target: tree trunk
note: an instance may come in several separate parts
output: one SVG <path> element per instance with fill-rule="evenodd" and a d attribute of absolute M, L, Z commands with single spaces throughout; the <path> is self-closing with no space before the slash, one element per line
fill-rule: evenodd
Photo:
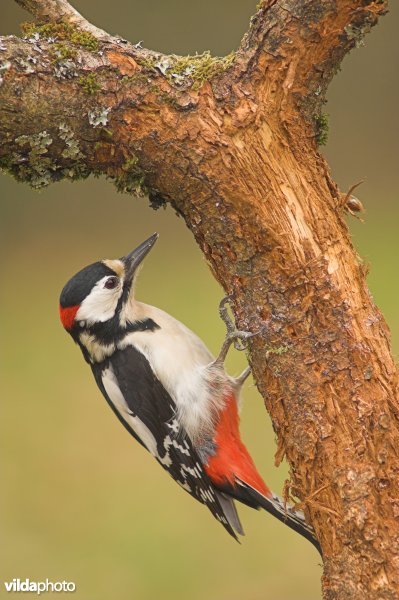
<path fill-rule="evenodd" d="M 278 438 L 277 463 L 285 454 L 290 465 L 292 495 L 300 499 L 322 545 L 324 558 L 324 599 L 399 599 L 399 540 L 398 451 L 399 445 L 397 371 L 390 353 L 388 330 L 366 287 L 364 266 L 352 247 L 342 215 L 346 207 L 315 142 L 323 137 L 321 107 L 327 86 L 342 58 L 384 11 L 385 3 L 359 0 L 271 0 L 261 3 L 238 52 L 226 58 L 166 56 L 136 47 L 93 27 L 63 0 L 16 0 L 48 25 L 26 28 L 27 39 L 0 38 L 0 165 L 16 177 L 38 188 L 63 178 L 85 177 L 92 173 L 108 175 L 122 191 L 146 190 L 154 207 L 169 201 L 190 227 L 217 279 L 231 297 L 238 328 L 260 333 L 250 341 L 250 362 Z"/>

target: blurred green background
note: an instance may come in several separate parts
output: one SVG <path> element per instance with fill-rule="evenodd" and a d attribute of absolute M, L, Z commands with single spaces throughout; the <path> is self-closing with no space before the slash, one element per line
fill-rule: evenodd
<path fill-rule="evenodd" d="M 3 391 L 1 427 L 3 492 L 0 597 L 4 592 L 3 582 L 15 577 L 75 581 L 75 600 L 152 600 L 157 598 L 179 600 L 317 600 L 320 596 L 318 555 L 311 545 L 265 514 L 242 507 L 240 511 L 247 535 L 241 546 L 232 541 L 204 508 L 179 489 L 118 423 L 98 391 L 88 367 L 58 322 L 57 305 L 60 288 L 77 269 L 100 258 L 121 256 L 155 230 L 162 236 L 142 271 L 138 291 L 139 298 L 162 307 L 194 329 L 216 353 L 225 332 L 216 312 L 221 293 L 184 224 L 170 209 L 153 212 L 144 200 L 120 195 L 104 180 L 57 184 L 39 194 L 5 176 L 0 177 L 1 274 L 1 374 Z M 398 56 L 399 7 L 392 2 L 391 12 L 365 40 L 365 47 L 352 53 L 331 86 L 328 106 L 331 130 L 325 151 L 342 191 L 361 179 L 366 180 L 357 193 L 367 209 L 364 225 L 351 217 L 347 219 L 360 255 L 371 264 L 369 285 L 392 330 L 394 351 L 399 349 L 398 281 L 396 264 L 398 256 Z M 206 50 L 223 55 L 236 47 L 255 8 L 256 0 L 203 0 L 199 3 L 179 0 L 154 0 L 142 3 L 125 0 L 75 0 L 74 5 L 100 27 L 164 52 L 189 53 Z M 287 474 L 287 467 L 274 468 L 275 442 L 269 419 L 251 382 L 246 387 L 242 430 L 261 472 L 274 490 L 280 493 Z M 30 18 L 11 1 L 0 3 L 1 33 L 18 33 L 18 23 Z M 246 359 L 237 353 L 230 358 L 230 372 L 237 373 Z"/>

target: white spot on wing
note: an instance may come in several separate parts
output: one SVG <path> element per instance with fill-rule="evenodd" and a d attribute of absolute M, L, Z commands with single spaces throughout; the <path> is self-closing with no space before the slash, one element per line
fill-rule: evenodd
<path fill-rule="evenodd" d="M 224 524 L 228 524 L 228 523 L 227 519 L 223 516 L 219 514 L 217 514 L 215 515 L 218 520 L 222 523 Z"/>
<path fill-rule="evenodd" d="M 186 473 L 190 474 L 192 477 L 199 478 L 201 477 L 200 473 L 197 472 L 197 470 L 190 467 L 186 465 L 182 464 L 181 467 L 181 475 L 182 473 L 183 477 L 186 477 Z"/>
<path fill-rule="evenodd" d="M 164 447 L 166 451 L 167 452 L 168 452 L 171 445 L 177 449 L 183 454 L 190 456 L 189 448 L 187 444 L 184 448 L 184 446 L 180 444 L 175 440 L 172 440 L 170 436 L 166 436 L 164 440 Z"/>
<path fill-rule="evenodd" d="M 178 422 L 177 419 L 175 419 L 171 422 L 173 423 L 166 423 L 166 424 L 175 434 L 179 433 L 180 427 Z"/>
<path fill-rule="evenodd" d="M 191 493 L 192 491 L 190 485 L 186 482 L 184 482 L 184 483 L 178 480 L 176 480 L 179 485 L 188 492 Z"/>
<path fill-rule="evenodd" d="M 206 490 L 201 489 L 200 492 L 201 497 L 204 502 L 209 502 L 213 503 L 215 501 L 215 497 L 213 491 L 211 488 L 207 488 Z"/>

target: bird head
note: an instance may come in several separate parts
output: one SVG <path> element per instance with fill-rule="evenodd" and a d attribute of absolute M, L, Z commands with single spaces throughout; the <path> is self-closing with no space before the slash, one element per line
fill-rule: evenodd
<path fill-rule="evenodd" d="M 82 269 L 71 278 L 63 288 L 60 298 L 60 318 L 65 329 L 74 337 L 76 333 L 85 329 L 97 328 L 117 319 L 119 325 L 126 321 L 126 308 L 134 299 L 134 282 L 140 265 L 157 240 L 159 234 L 155 233 L 127 255 L 119 259 L 98 261 Z"/>

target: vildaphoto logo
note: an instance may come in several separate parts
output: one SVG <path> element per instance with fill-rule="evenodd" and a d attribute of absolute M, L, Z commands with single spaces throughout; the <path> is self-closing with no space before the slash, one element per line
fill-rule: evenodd
<path fill-rule="evenodd" d="M 76 583 L 64 581 L 53 582 L 46 578 L 46 581 L 33 581 L 27 578 L 22 580 L 18 578 L 14 578 L 11 582 L 3 582 L 7 592 L 28 592 L 35 593 L 38 595 L 48 592 L 74 592 L 76 589 Z"/>

